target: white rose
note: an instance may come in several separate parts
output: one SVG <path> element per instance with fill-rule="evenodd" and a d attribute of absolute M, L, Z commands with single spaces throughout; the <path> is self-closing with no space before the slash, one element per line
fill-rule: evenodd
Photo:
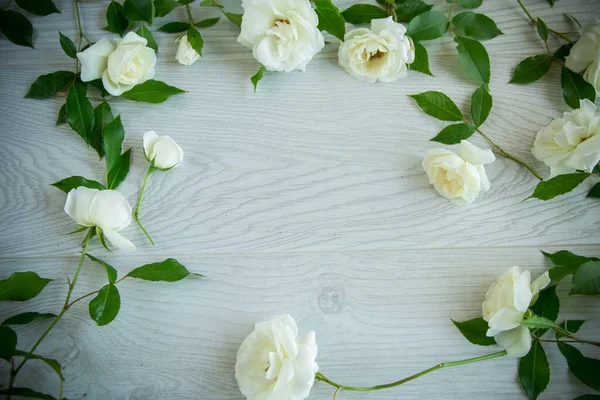
<path fill-rule="evenodd" d="M 347 73 L 356 78 L 371 83 L 379 81 L 387 83 L 395 81 L 406 76 L 408 67 L 414 60 L 415 55 L 413 45 L 410 39 L 406 36 L 406 28 L 401 24 L 394 22 L 392 17 L 381 19 L 372 19 L 371 24 L 371 29 L 362 28 L 356 29 L 346 34 L 338 52 L 338 60 L 340 65 Z"/>
<path fill-rule="evenodd" d="M 529 271 L 522 272 L 519 266 L 514 266 L 492 284 L 486 293 L 482 308 L 483 319 L 488 322 L 487 337 L 493 337 L 499 345 L 505 348 L 510 356 L 517 357 L 523 357 L 528 353 L 531 347 L 531 336 L 528 328 L 522 326 L 521 322 L 533 299 L 539 292 L 551 283 L 549 275 L 547 271 L 531 284 L 531 275 Z"/>
<path fill-rule="evenodd" d="M 422 164 L 427 174 L 430 183 L 434 185 L 439 194 L 448 199 L 455 205 L 466 205 L 471 204 L 481 191 L 489 191 L 490 184 L 483 165 L 491 163 L 496 159 L 491 150 L 482 150 L 463 139 L 460 146 L 458 155 L 449 150 L 440 148 L 430 150 L 426 155 Z"/>
<path fill-rule="evenodd" d="M 143 134 L 143 146 L 146 159 L 150 162 L 154 162 L 154 166 L 158 169 L 163 170 L 169 170 L 181 164 L 183 157 L 183 150 L 170 136 L 160 136 L 154 131 L 149 131 Z"/>
<path fill-rule="evenodd" d="M 237 354 L 237 360 L 235 368 L 235 375 L 241 392 L 248 400 L 301 400 L 307 398 L 319 368 L 316 362 L 317 350 L 315 339 L 315 332 L 311 331 L 302 337 L 298 338 L 298 328 L 293 318 L 286 314 L 275 317 L 271 320 L 257 323 L 254 330 L 243 342 Z"/>
<path fill-rule="evenodd" d="M 84 51 L 76 54 L 81 64 L 81 80 L 86 82 L 101 78 L 105 89 L 112 95 L 118 96 L 139 84 L 153 78 L 155 73 L 156 55 L 153 49 L 146 47 L 147 40 L 130 31 L 122 40 L 115 40 L 114 44 L 104 37 Z"/>
<path fill-rule="evenodd" d="M 532 153 L 538 160 L 542 161 L 551 168 L 550 177 L 580 170 L 591 172 L 600 160 L 600 115 L 596 115 L 596 105 L 587 99 L 580 100 L 580 108 L 564 113 L 562 118 L 555 119 L 547 126 L 543 128 L 538 132 L 533 145 Z"/>
<path fill-rule="evenodd" d="M 307 64 L 324 46 L 324 38 L 318 28 L 318 16 L 312 8 L 309 0 L 242 0 L 244 11 L 241 27 L 241 32 L 237 40 L 241 44 L 253 50 L 254 57 L 269 71 L 278 71 L 289 72 L 297 69 L 304 71 Z"/>
<path fill-rule="evenodd" d="M 183 35 L 179 40 L 179 45 L 176 54 L 176 60 L 181 64 L 188 66 L 193 64 L 201 57 L 193 48 L 190 44 L 187 38 L 187 35 Z"/>
<path fill-rule="evenodd" d="M 575 72 L 580 72 L 585 71 L 584 78 L 595 86 L 597 93 L 600 88 L 598 85 L 598 72 L 599 66 L 598 57 L 598 52 L 600 48 L 600 21 L 597 20 L 582 29 L 580 39 L 575 43 L 565 61 L 565 66 Z"/>
<path fill-rule="evenodd" d="M 585 80 L 592 84 L 597 92 L 595 93 L 600 93 L 600 46 L 596 51 L 593 61 L 587 69 L 583 76 Z"/>
<path fill-rule="evenodd" d="M 130 224 L 132 216 L 132 210 L 126 198 L 119 192 L 112 190 L 103 190 L 91 189 L 82 186 L 71 190 L 68 194 L 64 209 L 67 214 L 78 224 L 85 227 L 96 227 L 100 228 L 107 239 L 116 247 L 122 249 L 135 249 L 135 246 L 118 232 L 125 228 Z"/>

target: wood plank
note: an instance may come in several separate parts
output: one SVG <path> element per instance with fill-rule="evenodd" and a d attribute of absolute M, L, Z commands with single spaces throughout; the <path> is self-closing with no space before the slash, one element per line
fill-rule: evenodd
<path fill-rule="evenodd" d="M 359 385 L 367 385 L 393 381 L 441 362 L 461 359 L 495 352 L 497 347 L 481 347 L 469 344 L 454 327 L 449 319 L 466 320 L 480 315 L 481 302 L 489 284 L 513 264 L 531 270 L 534 278 L 549 267 L 537 249 L 510 248 L 489 250 L 397 251 L 358 254 L 347 253 L 217 256 L 183 256 L 179 260 L 191 270 L 206 274 L 208 279 L 189 279 L 173 284 L 126 280 L 119 284 L 122 304 L 118 318 L 108 326 L 97 328 L 87 315 L 86 300 L 74 306 L 42 345 L 39 352 L 59 360 L 65 369 L 65 397 L 77 399 L 240 399 L 233 373 L 237 348 L 256 322 L 287 311 L 297 319 L 301 332 L 316 330 L 319 349 L 318 361 L 322 372 L 334 380 Z M 484 363 L 440 371 L 398 389 L 369 395 L 342 393 L 341 399 L 437 399 L 476 398 L 497 399 L 520 398 L 522 393 L 517 381 L 517 363 L 515 359 L 501 358 Z M 35 270 L 42 276 L 56 279 L 35 299 L 29 302 L 0 304 L 0 319 L 25 311 L 58 312 L 66 291 L 64 273 L 72 274 L 76 257 L 50 257 L 46 260 L 30 258 L 3 259 L 0 265 L 3 277 L 14 271 Z M 561 318 L 589 319 L 580 332 L 581 337 L 593 338 L 599 327 L 597 299 L 567 295 L 569 283 L 560 286 Z M 591 391 L 570 376 L 560 353 L 551 343 L 545 345 L 551 365 L 552 379 L 545 399 L 566 399 Z M 19 377 L 19 383 L 56 394 L 57 380 L 48 367 L 30 362 Z M 104 270 L 87 260 L 75 294 L 80 295 L 99 288 L 106 280 Z M 124 257 L 94 252 L 118 269 L 121 275 L 133 268 L 158 258 L 143 255 Z M 18 327 L 20 347 L 27 348 L 44 327 L 42 322 L 27 328 Z M 332 388 L 318 382 L 309 398 L 316 400 L 332 399 Z M 600 246 L 573 249 L 581 255 L 599 255 Z M 588 346 L 582 349 L 590 356 L 600 357 L 600 352 Z M 0 378 L 5 380 L 7 364 L 0 363 Z"/>

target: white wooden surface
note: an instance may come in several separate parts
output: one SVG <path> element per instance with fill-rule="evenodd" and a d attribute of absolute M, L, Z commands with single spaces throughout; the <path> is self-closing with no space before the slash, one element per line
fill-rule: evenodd
<path fill-rule="evenodd" d="M 588 184 L 551 202 L 525 201 L 537 181 L 514 163 L 502 159 L 487 168 L 493 188 L 468 208 L 455 207 L 434 193 L 420 166 L 423 154 L 435 145 L 428 141 L 444 125 L 423 114 L 406 95 L 434 89 L 447 92 L 466 112 L 474 86 L 462 72 L 450 37 L 427 43 L 435 78 L 412 72 L 398 83 L 369 85 L 350 78 L 337 66 L 335 38 L 303 73 L 266 74 L 254 96 L 248 79 L 258 67 L 249 51 L 235 42 L 237 28 L 225 20 L 204 32 L 205 57 L 191 68 L 174 63 L 173 35 L 155 34 L 160 47 L 156 78 L 190 91 L 156 106 L 118 100 L 111 103 L 114 113 L 121 113 L 127 134 L 126 147 L 134 146 L 133 169 L 121 189 L 134 203 L 146 165 L 140 146 L 142 132 L 152 129 L 173 136 L 186 151 L 182 168 L 153 175 L 142 212 L 145 224 L 158 243 L 153 248 L 133 224 L 123 233 L 138 246 L 137 252 L 107 254 L 95 244 L 90 250 L 125 272 L 141 264 L 173 256 L 209 279 L 191 279 L 173 284 L 123 281 L 121 313 L 111 325 L 99 328 L 89 319 L 85 303 L 73 308 L 42 345 L 40 352 L 58 359 L 65 368 L 65 395 L 70 399 L 241 399 L 233 374 L 236 350 L 255 322 L 285 311 L 296 317 L 301 331 L 316 330 L 322 373 L 344 383 L 371 385 L 394 380 L 440 362 L 482 355 L 491 349 L 470 345 L 453 326 L 449 318 L 461 320 L 477 317 L 487 285 L 515 263 L 538 274 L 549 267 L 538 250 L 569 249 L 584 255 L 598 255 L 598 202 L 584 198 Z M 75 66 L 60 50 L 57 31 L 76 37 L 73 2 L 56 0 L 63 14 L 35 18 L 35 51 L 0 40 L 0 189 L 0 276 L 5 277 L 14 271 L 31 270 L 56 280 L 33 302 L 0 305 L 0 319 L 31 309 L 57 313 L 66 292 L 64 273 L 73 274 L 80 237 L 60 235 L 73 229 L 73 223 L 62 211 L 65 195 L 48 185 L 67 176 L 79 175 L 102 180 L 105 167 L 67 126 L 53 127 L 57 112 L 64 100 L 37 101 L 22 98 L 37 75 Z M 484 130 L 506 149 L 533 163 L 530 148 L 536 131 L 565 110 L 556 69 L 538 83 L 524 86 L 506 84 L 516 63 L 544 49 L 516 3 L 487 1 L 481 11 L 493 17 L 506 34 L 486 43 L 492 62 L 494 108 Z M 341 393 L 341 399 L 521 399 L 515 360 L 504 358 L 432 374 L 397 389 L 369 394 Z M 553 27 L 567 28 L 562 12 L 569 12 L 585 22 L 600 16 L 598 0 L 560 1 L 552 10 L 545 1 L 528 1 L 530 10 Z M 544 399 L 568 399 L 590 391 L 567 373 L 564 360 L 553 346 L 547 346 L 553 377 Z M 561 286 L 562 317 L 591 319 L 580 335 L 593 337 L 600 327 L 597 299 L 566 296 L 567 286 Z M 29 362 L 17 382 L 56 394 L 57 380 L 44 366 Z M 101 31 L 106 2 L 81 3 L 85 34 L 95 41 L 107 33 Z M 100 287 L 106 278 L 95 266 L 87 264 L 76 291 L 83 294 Z M 44 327 L 40 323 L 19 331 L 20 347 L 27 348 Z M 331 387 L 317 382 L 310 399 L 331 399 Z M 197 20 L 217 14 L 194 4 Z M 181 9 L 155 24 L 186 18 Z M 0 379 L 6 385 L 6 364 L 1 364 Z M 230 1 L 227 9 L 240 12 L 238 2 Z M 355 1 L 337 1 L 342 9 Z"/>

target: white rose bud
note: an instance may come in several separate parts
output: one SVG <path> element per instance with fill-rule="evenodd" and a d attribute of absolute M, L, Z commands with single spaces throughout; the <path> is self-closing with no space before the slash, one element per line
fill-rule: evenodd
<path fill-rule="evenodd" d="M 112 190 L 103 190 L 91 189 L 82 186 L 71 190 L 68 194 L 64 209 L 67 214 L 78 224 L 85 227 L 97 227 L 101 229 L 106 237 L 115 247 L 126 250 L 135 249 L 135 246 L 118 232 L 124 229 L 130 224 L 132 216 L 132 210 L 126 198 L 119 192 Z"/>
<path fill-rule="evenodd" d="M 76 54 L 81 64 L 81 80 L 86 82 L 101 78 L 105 89 L 112 95 L 117 96 L 154 77 L 155 73 L 156 55 L 153 49 L 146 47 L 147 40 L 130 31 L 122 40 L 115 40 L 113 45 L 108 39 L 103 38 L 82 52 Z"/>
<path fill-rule="evenodd" d="M 193 48 L 190 44 L 187 38 L 187 35 L 183 35 L 179 40 L 179 45 L 176 54 L 176 60 L 181 64 L 188 66 L 193 64 L 201 57 Z"/>
<path fill-rule="evenodd" d="M 338 60 L 340 65 L 347 73 L 356 78 L 371 83 L 379 81 L 386 83 L 395 81 L 406 76 L 408 67 L 414 60 L 415 55 L 413 45 L 410 39 L 406 36 L 406 28 L 401 24 L 394 22 L 392 17 L 381 19 L 372 19 L 371 24 L 371 29 L 361 28 L 351 31 L 346 34 L 338 52 Z"/>
<path fill-rule="evenodd" d="M 562 118 L 555 119 L 547 126 L 543 128 L 538 132 L 533 145 L 532 153 L 538 160 L 542 161 L 551 168 L 550 177 L 582 170 L 590 173 L 600 160 L 600 115 L 596 115 L 596 105 L 587 99 L 580 100 L 580 108 L 563 114 Z"/>
<path fill-rule="evenodd" d="M 311 331 L 302 337 L 298 338 L 298 328 L 293 318 L 286 314 L 275 317 L 271 320 L 257 323 L 254 330 L 243 342 L 237 354 L 237 360 L 235 368 L 235 374 L 241 393 L 249 400 L 302 400 L 308 397 L 318 371 L 318 366 L 316 362 L 317 350 L 315 339 L 315 332 Z"/>
<path fill-rule="evenodd" d="M 470 205 L 480 192 L 489 190 L 490 184 L 483 165 L 491 163 L 496 159 L 491 150 L 483 150 L 473 145 L 464 139 L 460 145 L 458 155 L 449 150 L 440 148 L 430 150 L 426 155 L 422 164 L 427 174 L 430 183 L 434 185 L 439 194 L 448 199 L 455 205 Z"/>
<path fill-rule="evenodd" d="M 486 293 L 482 308 L 483 319 L 488 322 L 488 330 L 486 335 L 495 339 L 498 344 L 506 349 L 509 355 L 517 358 L 525 356 L 531 348 L 531 336 L 528 328 L 521 325 L 525 313 L 530 306 L 533 298 L 543 289 L 549 285 L 551 281 L 547 271 L 531 284 L 531 275 L 529 271 L 522 272 L 518 266 L 514 266 L 492 284 Z"/>
<path fill-rule="evenodd" d="M 143 134 L 143 143 L 144 153 L 147 160 L 154 163 L 154 167 L 160 170 L 168 170 L 178 166 L 183 161 L 183 149 L 169 136 L 160 136 L 154 131 L 149 131 Z"/>
<path fill-rule="evenodd" d="M 600 88 L 598 79 L 600 65 L 598 52 L 600 49 L 600 21 L 596 20 L 595 22 L 591 23 L 582 29 L 580 39 L 575 43 L 565 61 L 565 66 L 575 72 L 580 72 L 585 71 L 583 78 L 595 86 L 597 93 Z"/>
<path fill-rule="evenodd" d="M 324 39 L 318 27 L 318 16 L 312 8 L 309 0 L 242 0 L 242 6 L 244 10 L 241 27 L 241 32 L 237 40 L 241 44 L 253 50 L 254 58 L 269 71 L 289 72 L 297 69 L 304 71 L 307 64 L 324 46 Z"/>

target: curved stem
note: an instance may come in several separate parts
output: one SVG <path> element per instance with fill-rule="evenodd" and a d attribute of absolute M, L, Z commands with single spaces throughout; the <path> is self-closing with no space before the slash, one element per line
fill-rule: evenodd
<path fill-rule="evenodd" d="M 144 233 L 151 243 L 152 245 L 156 244 L 140 222 L 139 217 L 143 195 L 150 175 L 157 169 L 151 164 L 148 169 L 143 181 L 142 187 L 141 187 L 134 215 L 136 222 L 140 228 Z"/>
<path fill-rule="evenodd" d="M 448 15 L 448 21 L 450 21 L 452 20 L 452 16 L 453 10 L 456 4 L 456 0 L 453 0 L 451 4 Z M 450 33 L 454 36 L 456 36 L 453 30 L 453 26 L 451 22 L 448 26 L 449 28 Z"/>
<path fill-rule="evenodd" d="M 498 145 L 488 136 L 479 128 L 476 128 L 476 131 L 484 137 L 484 138 L 492 147 L 494 153 L 498 155 L 512 160 L 524 167 L 530 172 L 538 179 L 543 182 L 543 179 L 533 168 L 523 161 L 505 151 Z M 471 122 L 467 120 L 464 121 L 471 124 Z"/>
<path fill-rule="evenodd" d="M 589 340 L 579 338 L 574 335 L 566 330 L 561 328 L 555 327 L 554 330 L 573 340 L 573 341 L 585 344 L 588 344 L 600 347 L 600 342 Z"/>
<path fill-rule="evenodd" d="M 517 0 L 518 3 L 525 13 L 530 20 L 532 24 L 537 26 L 537 22 L 536 20 L 530 13 L 522 2 L 521 0 Z M 568 42 L 568 43 L 573 44 L 574 42 L 573 40 L 569 38 L 564 34 L 555 30 L 549 28 L 548 31 Z"/>
<path fill-rule="evenodd" d="M 189 5 L 190 4 L 186 4 L 186 9 L 188 17 L 190 22 L 190 26 L 192 26 L 194 25 L 194 21 L 191 13 L 191 9 Z"/>
<path fill-rule="evenodd" d="M 74 300 L 69 304 L 65 307 L 68 309 L 76 303 L 84 299 L 100 292 L 101 289 L 94 291 L 80 297 Z M 120 279 L 114 282 L 113 285 L 115 285 L 119 283 L 129 276 L 126 275 Z"/>
<path fill-rule="evenodd" d="M 337 392 L 343 390 L 352 391 L 367 392 L 381 390 L 395 387 L 413 380 L 440 369 L 468 364 L 488 360 L 506 355 L 508 353 L 504 350 L 499 352 L 473 358 L 451 362 L 441 363 L 433 367 L 427 369 L 403 379 L 391 383 L 369 387 L 359 387 L 342 385 L 332 381 L 319 372 L 316 375 L 316 379 L 329 384 L 337 388 Z"/>

